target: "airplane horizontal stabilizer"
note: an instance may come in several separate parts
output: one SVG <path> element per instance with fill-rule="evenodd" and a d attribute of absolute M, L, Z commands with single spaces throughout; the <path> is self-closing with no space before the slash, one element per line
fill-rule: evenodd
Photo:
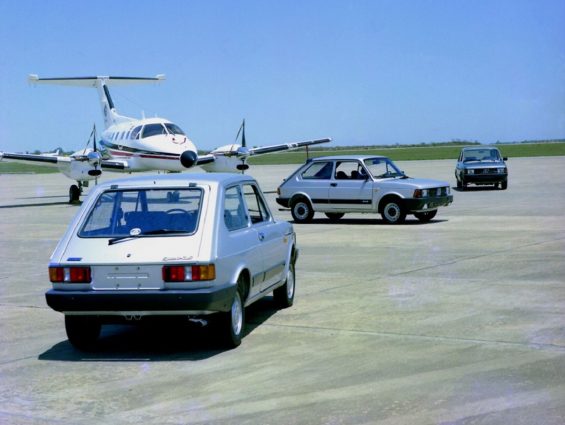
<path fill-rule="evenodd" d="M 39 78 L 38 75 L 30 74 L 28 79 L 30 83 L 37 84 L 46 84 L 72 86 L 83 87 L 97 87 L 97 81 L 104 81 L 104 85 L 112 86 L 159 82 L 165 79 L 165 74 L 159 74 L 154 77 L 134 77 L 112 76 L 100 76 L 78 77 L 67 77 L 45 78 Z"/>

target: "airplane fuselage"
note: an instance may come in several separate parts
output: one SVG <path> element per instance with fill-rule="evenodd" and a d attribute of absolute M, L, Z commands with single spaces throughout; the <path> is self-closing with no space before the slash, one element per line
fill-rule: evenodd
<path fill-rule="evenodd" d="M 181 171 L 186 170 L 179 159 L 185 151 L 190 151 L 197 155 L 197 150 L 193 143 L 179 127 L 166 119 L 158 118 L 137 120 L 133 119 L 109 126 L 103 133 L 100 143 L 107 154 L 113 159 L 128 161 L 129 169 L 133 171 L 165 170 L 174 171 Z"/>

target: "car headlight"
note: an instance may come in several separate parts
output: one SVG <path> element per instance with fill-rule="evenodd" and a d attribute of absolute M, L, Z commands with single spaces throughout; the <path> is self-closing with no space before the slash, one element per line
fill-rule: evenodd
<path fill-rule="evenodd" d="M 505 168 L 498 168 L 497 171 L 499 174 L 502 174 L 506 171 Z"/>
<path fill-rule="evenodd" d="M 466 170 L 467 174 L 474 174 L 474 170 L 472 169 L 468 169 Z"/>
<path fill-rule="evenodd" d="M 414 192 L 413 197 L 416 198 L 423 198 L 428 196 L 428 190 L 426 189 L 416 189 Z"/>

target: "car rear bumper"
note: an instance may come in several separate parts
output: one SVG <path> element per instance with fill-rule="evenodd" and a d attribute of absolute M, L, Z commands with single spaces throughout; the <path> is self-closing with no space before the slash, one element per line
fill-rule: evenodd
<path fill-rule="evenodd" d="M 290 199 L 288 198 L 277 197 L 276 200 L 276 202 L 280 205 L 285 208 L 289 208 L 289 203 Z"/>
<path fill-rule="evenodd" d="M 144 312 L 162 312 L 166 314 L 172 314 L 176 312 L 180 314 L 192 314 L 229 311 L 236 291 L 236 285 L 228 284 L 223 286 L 206 289 L 190 290 L 135 290 L 113 291 L 67 291 L 52 289 L 46 292 L 46 302 L 53 310 L 65 313 L 95 313 L 108 314 L 112 313 L 121 314 Z"/>
<path fill-rule="evenodd" d="M 443 206 L 447 206 L 453 202 L 453 195 L 448 195 L 444 196 L 429 198 L 413 198 L 404 200 L 404 206 L 408 212 L 423 212 L 437 209 L 439 207 Z"/>

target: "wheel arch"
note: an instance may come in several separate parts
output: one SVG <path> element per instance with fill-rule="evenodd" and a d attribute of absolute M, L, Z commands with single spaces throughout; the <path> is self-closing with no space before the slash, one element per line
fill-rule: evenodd
<path fill-rule="evenodd" d="M 398 201 L 401 207 L 404 207 L 404 198 L 398 194 L 394 193 L 389 193 L 384 196 L 379 200 L 378 209 L 377 208 L 378 213 L 383 213 L 384 205 L 385 205 L 387 201 L 392 200 Z"/>

